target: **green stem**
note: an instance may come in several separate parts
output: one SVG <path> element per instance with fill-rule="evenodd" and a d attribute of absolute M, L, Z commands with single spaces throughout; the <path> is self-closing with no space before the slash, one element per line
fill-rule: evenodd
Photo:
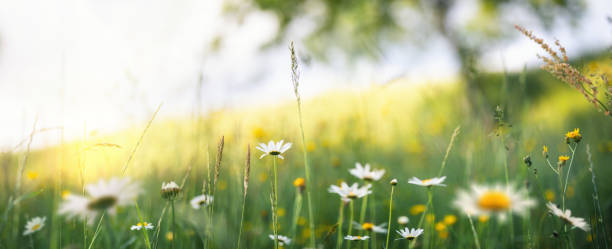
<path fill-rule="evenodd" d="M 279 249 L 278 232 L 278 195 L 277 190 L 278 192 L 277 183 L 277 163 L 276 161 L 277 159 L 275 155 L 273 162 L 274 183 L 273 191 L 274 193 L 274 197 L 273 218 L 273 230 L 275 239 L 274 241 L 275 249 Z"/>
<path fill-rule="evenodd" d="M 365 220 L 365 216 L 367 207 L 368 195 L 367 195 L 363 198 L 362 203 L 360 214 L 359 224 L 361 225 L 363 224 Z M 363 230 L 361 234 L 366 233 Z"/>
<path fill-rule="evenodd" d="M 474 239 L 475 244 L 477 249 L 481 249 L 477 232 L 476 231 L 472 220 L 470 215 L 467 215 L 471 228 Z"/>
<path fill-rule="evenodd" d="M 417 227 L 415 228 L 421 228 L 422 225 L 424 220 L 425 216 L 427 213 L 432 202 L 432 192 L 431 187 L 427 187 L 428 192 L 428 201 L 426 205 L 426 207 L 423 213 L 422 214 Z M 411 243 L 414 245 L 416 242 L 416 240 L 411 241 L 413 242 L 409 242 L 409 244 Z"/>
<path fill-rule="evenodd" d="M 349 221 L 348 225 L 349 224 L 348 228 L 347 235 L 352 235 L 352 231 L 354 215 L 354 199 L 350 201 L 349 206 L 350 217 Z M 351 249 L 351 240 L 348 240 L 347 245 L 347 249 Z"/>
<path fill-rule="evenodd" d="M 569 177 L 574 158 L 575 152 L 578 146 L 578 144 L 576 144 L 575 148 L 572 148 L 569 144 L 568 146 L 572 153 L 570 160 L 570 164 L 569 164 L 567 173 L 566 174 L 566 178 L 565 183 L 563 188 L 562 201 L 562 207 L 565 212 L 565 199 L 567 188 Z"/>
<path fill-rule="evenodd" d="M 147 231 L 146 233 L 146 228 L 143 228 L 142 230 L 145 242 L 147 249 L 151 249 L 150 241 L 148 235 Z M 144 222 L 142 215 L 140 211 L 139 206 L 137 201 L 135 201 L 135 205 L 138 215 L 139 221 L 144 225 L 145 220 Z"/>
<path fill-rule="evenodd" d="M 176 231 L 175 214 L 175 209 L 174 200 L 172 200 L 171 203 L 171 208 L 172 214 L 171 212 L 172 218 L 172 239 L 171 241 L 172 249 L 175 249 L 175 241 L 177 237 Z"/>
<path fill-rule="evenodd" d="M 302 193 L 299 187 L 297 188 L 296 189 L 296 196 L 294 204 L 293 215 L 291 231 L 291 234 L 292 238 L 296 238 L 297 228 L 297 223 L 300 216 L 302 204 Z"/>
<path fill-rule="evenodd" d="M 388 225 L 386 240 L 385 247 L 385 249 L 388 249 L 389 247 L 389 242 L 391 226 L 392 211 L 393 201 L 393 195 L 395 186 L 392 185 L 391 190 L 389 205 Z"/>
<path fill-rule="evenodd" d="M 306 182 L 310 185 L 306 189 L 307 200 L 309 220 L 309 227 L 311 236 L 310 237 L 310 248 L 316 248 L 315 243 L 315 235 L 314 218 L 312 208 L 311 187 L 314 186 L 311 181 L 310 174 L 310 168 L 306 146 L 303 123 L 302 119 L 301 100 L 299 96 L 297 88 L 297 83 L 295 86 L 295 93 L 297 102 L 297 106 L 299 119 L 299 124 L 301 136 L 302 144 L 302 149 L 304 157 L 304 166 Z"/>
<path fill-rule="evenodd" d="M 243 201 L 241 213 L 241 217 L 240 221 L 239 232 L 237 244 L 236 249 L 239 249 L 240 247 L 241 238 L 243 229 L 243 224 L 244 216 L 246 201 L 246 194 L 243 199 Z"/>
<path fill-rule="evenodd" d="M 563 187 L 562 200 L 562 209 L 565 213 L 565 200 L 568 182 L 571 170 L 571 168 L 573 164 L 575 153 L 576 150 L 578 146 L 578 143 L 573 149 L 568 143 L 568 146 L 572 153 L 570 160 L 569 167 L 568 165 L 568 170 L 566 174 L 566 178 L 565 183 Z M 564 232 L 567 232 L 567 227 L 565 223 L 563 226 Z"/>
<path fill-rule="evenodd" d="M 343 212 L 345 204 L 344 201 L 341 200 L 340 204 L 339 215 L 337 233 L 337 240 L 336 249 L 340 249 L 342 245 L 343 239 L 342 229 L 343 229 Z"/>

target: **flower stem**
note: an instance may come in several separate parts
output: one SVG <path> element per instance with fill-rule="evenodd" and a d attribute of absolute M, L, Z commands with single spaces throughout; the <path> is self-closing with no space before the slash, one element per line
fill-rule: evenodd
<path fill-rule="evenodd" d="M 363 198 L 362 203 L 360 214 L 359 224 L 363 224 L 365 220 L 366 211 L 367 207 L 368 195 L 367 195 Z M 361 234 L 366 233 L 363 230 Z"/>
<path fill-rule="evenodd" d="M 431 187 L 429 187 L 427 188 L 428 192 L 428 201 L 426 205 L 426 207 L 420 218 L 417 228 L 421 228 L 422 225 L 426 214 L 427 213 L 432 202 L 432 192 Z M 411 242 L 413 246 L 416 242 L 416 240 L 412 240 L 414 241 L 409 242 L 409 245 Z"/>
<path fill-rule="evenodd" d="M 471 228 L 473 235 L 476 246 L 477 249 L 481 249 L 477 232 L 476 231 L 473 222 L 471 218 L 471 215 L 467 215 Z"/>
<path fill-rule="evenodd" d="M 337 240 L 336 249 L 340 249 L 342 245 L 343 239 L 342 229 L 343 227 L 343 212 L 345 204 L 344 201 L 341 200 L 340 204 L 339 213 L 338 225 L 337 232 Z"/>
<path fill-rule="evenodd" d="M 352 230 L 353 224 L 352 222 L 354 218 L 354 200 L 351 200 L 349 204 L 349 208 L 350 216 L 347 235 L 352 235 Z M 347 245 L 347 249 L 350 249 L 351 247 L 351 240 L 348 240 Z"/>
<path fill-rule="evenodd" d="M 174 200 L 171 200 L 172 222 L 172 239 L 171 241 L 172 249 L 175 249 L 176 231 L 175 214 L 175 209 Z"/>
<path fill-rule="evenodd" d="M 570 160 L 570 164 L 569 164 L 567 173 L 566 174 L 566 178 L 565 183 L 563 188 L 562 201 L 562 207 L 564 212 L 565 210 L 565 198 L 567 189 L 568 181 L 572 165 L 573 165 L 573 163 L 575 152 L 578 146 L 578 144 L 576 144 L 576 145 L 573 149 L 569 144 L 568 146 L 572 153 Z"/>
<path fill-rule="evenodd" d="M 277 159 L 275 155 L 273 162 L 274 183 L 274 190 L 273 188 L 274 196 L 273 219 L 273 228 L 275 240 L 274 239 L 275 249 L 279 249 L 278 233 L 278 195 L 277 190 L 278 192 L 277 183 Z"/>
<path fill-rule="evenodd" d="M 147 249 L 151 249 L 150 241 L 149 240 L 148 233 L 146 232 L 146 228 L 142 229 L 142 230 L 145 242 Z M 143 225 L 144 223 L 144 221 L 142 215 L 140 211 L 139 206 L 137 201 L 135 201 L 135 205 L 138 215 L 139 220 Z"/>
<path fill-rule="evenodd" d="M 298 188 L 296 190 L 296 197 L 294 203 L 293 216 L 291 230 L 291 234 L 292 238 L 296 238 L 297 228 L 297 223 L 300 216 L 302 205 L 302 199 L 303 199 L 302 195 L 302 191 Z"/>
<path fill-rule="evenodd" d="M 386 240 L 385 247 L 385 249 L 388 249 L 389 247 L 389 242 L 391 226 L 392 211 L 393 201 L 393 195 L 395 186 L 392 185 L 391 190 L 389 205 L 388 225 Z"/>

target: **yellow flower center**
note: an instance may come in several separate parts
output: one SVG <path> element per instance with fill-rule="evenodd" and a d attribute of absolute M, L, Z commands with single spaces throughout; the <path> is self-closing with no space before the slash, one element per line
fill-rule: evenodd
<path fill-rule="evenodd" d="M 351 192 L 348 193 L 347 197 L 353 199 L 357 197 L 357 194 L 351 191 Z"/>
<path fill-rule="evenodd" d="M 39 224 L 35 224 L 32 228 L 31 230 L 34 231 L 38 230 L 39 228 L 40 230 L 41 225 Z"/>
<path fill-rule="evenodd" d="M 504 193 L 499 191 L 492 191 L 484 193 L 479 199 L 478 202 L 479 207 L 484 209 L 496 211 L 508 209 L 510 207 L 511 201 L 509 197 Z"/>
<path fill-rule="evenodd" d="M 421 181 L 423 185 L 424 184 L 427 184 L 432 180 L 430 179 L 425 179 Z"/>
<path fill-rule="evenodd" d="M 363 223 L 362 225 L 362 229 L 365 230 L 369 231 L 373 230 L 374 225 L 371 223 L 365 222 L 367 223 Z"/>

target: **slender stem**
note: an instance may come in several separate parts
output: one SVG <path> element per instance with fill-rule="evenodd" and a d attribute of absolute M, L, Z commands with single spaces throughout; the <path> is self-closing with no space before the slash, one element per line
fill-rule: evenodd
<path fill-rule="evenodd" d="M 241 214 L 238 239 L 236 249 L 239 249 L 240 247 L 241 238 L 243 229 L 243 224 L 244 216 L 246 201 L 246 195 L 244 195 L 242 207 Z"/>
<path fill-rule="evenodd" d="M 306 181 L 310 186 L 314 186 L 311 181 L 310 174 L 310 167 L 308 158 L 308 154 L 306 148 L 306 141 L 305 139 L 303 122 L 301 104 L 301 99 L 298 88 L 299 86 L 299 72 L 297 59 L 294 48 L 293 41 L 290 46 L 291 58 L 291 62 L 292 81 L 294 88 L 294 93 L 296 97 L 297 108 L 298 114 L 300 133 L 302 142 L 302 148 L 304 159 L 304 166 Z M 315 248 L 315 233 L 314 218 L 312 208 L 312 202 L 311 187 L 307 187 L 306 190 L 308 210 L 309 219 L 310 239 L 310 248 Z"/>
<path fill-rule="evenodd" d="M 438 174 L 438 176 L 439 178 L 442 174 L 446 165 L 447 160 L 450 152 L 453 146 L 455 138 L 459 134 L 460 128 L 460 126 L 457 126 L 454 131 L 452 135 L 448 146 L 447 147 L 444 158 L 443 159 L 440 170 Z"/>
<path fill-rule="evenodd" d="M 336 249 L 340 249 L 342 245 L 343 239 L 342 229 L 343 229 L 343 212 L 345 204 L 344 201 L 341 200 L 340 204 L 339 213 L 338 225 L 337 232 L 337 240 Z"/>
<path fill-rule="evenodd" d="M 34 246 L 33 235 L 31 234 L 27 237 L 29 237 L 30 247 L 32 249 L 36 248 Z"/>
<path fill-rule="evenodd" d="M 558 175 L 559 175 L 559 171 L 554 168 L 550 162 L 548 158 L 546 158 L 547 165 L 554 171 L 552 172 L 554 172 Z"/>
<path fill-rule="evenodd" d="M 278 201 L 277 174 L 277 164 L 276 160 L 277 160 L 276 156 L 274 156 L 273 164 L 274 182 L 273 192 L 274 192 L 273 223 L 273 229 L 275 240 L 274 239 L 275 249 L 279 249 L 278 233 Z"/>
<path fill-rule="evenodd" d="M 150 241 L 149 240 L 148 233 L 146 232 L 146 228 L 143 228 L 142 230 L 145 242 L 147 249 L 151 249 Z M 144 222 L 142 215 L 140 211 L 139 206 L 137 201 L 135 201 L 135 205 L 138 215 L 139 221 L 144 225 L 145 220 Z"/>
<path fill-rule="evenodd" d="M 293 215 L 291 230 L 291 237 L 294 238 L 296 237 L 297 229 L 297 223 L 300 216 L 302 205 L 302 201 L 303 197 L 302 196 L 302 192 L 299 187 L 297 188 L 296 189 L 296 196 L 294 204 Z M 292 243 L 293 247 L 296 245 Z"/>
<path fill-rule="evenodd" d="M 368 195 L 366 195 L 362 200 L 362 204 L 360 214 L 359 224 L 363 224 L 365 220 L 365 216 L 367 207 Z M 366 230 L 362 230 L 362 235 L 365 231 Z"/>
<path fill-rule="evenodd" d="M 596 219 L 599 224 L 598 226 L 602 228 L 603 234 L 603 238 L 604 244 L 606 249 L 608 249 L 608 243 L 607 241 L 609 237 L 606 228 L 605 224 L 603 224 L 604 218 L 601 208 L 596 180 L 596 175 L 595 175 L 593 162 L 589 144 L 587 144 L 586 147 L 587 158 L 589 163 L 589 170 L 592 175 L 592 179 L 591 177 L 593 188 L 593 199 L 597 216 L 596 215 Z M 593 235 L 592 236 L 593 238 L 597 238 Z"/>
<path fill-rule="evenodd" d="M 576 144 L 575 148 L 572 148 L 569 144 L 568 146 L 572 153 L 570 160 L 570 164 L 569 164 L 567 173 L 566 174 L 566 178 L 565 183 L 563 188 L 562 201 L 562 207 L 565 212 L 565 199 L 567 188 L 571 168 L 573 164 L 575 152 L 578 146 L 578 144 Z"/>
<path fill-rule="evenodd" d="M 171 201 L 172 221 L 172 239 L 171 241 L 172 249 L 175 249 L 176 232 L 175 214 L 175 205 L 174 200 Z"/>
<path fill-rule="evenodd" d="M 391 190 L 389 205 L 388 225 L 386 240 L 385 247 L 385 249 L 388 249 L 389 247 L 389 242 L 391 226 L 392 211 L 393 201 L 393 195 L 395 186 L 392 185 Z"/>
<path fill-rule="evenodd" d="M 467 215 L 471 228 L 474 239 L 476 246 L 477 249 L 481 249 L 477 232 L 476 231 L 472 220 L 470 215 Z"/>
<path fill-rule="evenodd" d="M 428 193 L 428 201 L 426 205 L 426 207 L 423 213 L 422 214 L 418 224 L 417 228 L 421 228 L 422 225 L 426 214 L 427 213 L 432 202 L 432 192 L 431 187 L 427 187 Z M 412 243 L 414 245 L 416 242 L 416 240 L 414 240 L 409 243 Z"/>
<path fill-rule="evenodd" d="M 354 199 L 350 201 L 349 205 L 350 219 L 349 219 L 347 235 L 352 235 L 352 231 L 354 215 Z M 347 249 L 351 249 L 351 240 L 348 240 L 347 245 Z"/>

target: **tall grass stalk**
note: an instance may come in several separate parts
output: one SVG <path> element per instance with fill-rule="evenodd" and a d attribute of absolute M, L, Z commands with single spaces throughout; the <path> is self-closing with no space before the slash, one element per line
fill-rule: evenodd
<path fill-rule="evenodd" d="M 302 149 L 304 157 L 304 164 L 306 183 L 313 187 L 310 175 L 310 167 L 308 158 L 308 154 L 306 148 L 306 142 L 304 132 L 302 113 L 301 106 L 301 98 L 298 90 L 299 84 L 299 71 L 298 64 L 293 42 L 290 43 L 291 63 L 291 78 L 294 89 L 294 93 L 296 97 L 298 114 L 300 131 L 302 143 Z M 308 217 L 310 233 L 310 248 L 315 248 L 315 230 L 312 203 L 311 187 L 306 189 L 308 211 L 309 219 Z"/>
<path fill-rule="evenodd" d="M 153 121 L 157 115 L 162 106 L 163 103 L 160 103 L 157 108 L 155 112 L 153 114 L 151 118 L 148 122 L 145 128 L 141 134 L 135 145 L 132 150 L 125 164 L 122 169 L 122 175 L 125 175 L 125 173 L 128 167 L 134 156 L 136 151 L 142 142 L 143 139 L 146 133 L 150 127 Z"/>
<path fill-rule="evenodd" d="M 224 136 L 222 136 L 217 146 L 217 151 L 214 171 L 214 177 L 212 181 L 212 185 L 209 187 L 211 194 L 209 194 L 213 197 L 213 201 L 209 207 L 209 211 L 208 218 L 210 227 L 213 227 L 214 223 L 213 221 L 214 207 L 216 201 L 214 201 L 215 197 L 217 182 L 220 174 L 221 164 L 223 154 L 224 144 Z M 209 232 L 207 242 L 209 248 L 211 244 L 209 243 L 214 240 L 214 230 L 207 228 Z M 210 174 L 209 177 L 210 179 Z"/>
<path fill-rule="evenodd" d="M 391 189 L 391 191 L 389 203 L 389 207 L 388 224 L 387 234 L 386 238 L 385 249 L 388 249 L 389 247 L 389 242 L 391 226 L 392 211 L 393 205 L 393 197 L 395 186 L 396 185 L 392 184 Z"/>
<path fill-rule="evenodd" d="M 342 231 L 343 231 L 344 209 L 345 203 L 342 199 L 340 202 L 339 213 L 338 223 L 337 234 L 336 249 L 340 249 L 342 245 L 343 239 L 343 235 Z"/>
<path fill-rule="evenodd" d="M 106 211 L 102 213 L 99 220 L 95 231 L 91 241 L 87 247 L 89 249 L 91 249 L 95 242 L 99 234 L 101 229 L 101 225 L 104 219 L 104 217 L 106 213 Z M 85 221 L 84 223 L 86 223 Z"/>
<path fill-rule="evenodd" d="M 240 222 L 238 239 L 236 249 L 239 249 L 242 235 L 243 228 L 244 214 L 245 210 L 247 193 L 249 180 L 250 168 L 250 145 L 247 145 L 247 151 L 245 163 L 245 169 L 243 179 L 243 202 L 241 211 L 241 215 Z"/>
<path fill-rule="evenodd" d="M 455 139 L 458 135 L 460 132 L 460 126 L 457 126 L 454 130 L 449 143 L 446 150 L 445 155 L 441 164 L 441 167 L 438 174 L 438 177 L 441 177 L 446 166 L 448 157 L 453 146 Z"/>
<path fill-rule="evenodd" d="M 605 220 L 601 207 L 596 180 L 596 176 L 594 170 L 594 165 L 592 159 L 592 155 L 590 151 L 590 147 L 587 143 L 586 148 L 587 159 L 589 163 L 589 170 L 592 176 L 591 179 L 593 187 L 593 193 L 592 197 L 596 213 L 596 218 L 597 226 L 592 230 L 596 233 L 591 236 L 599 241 L 598 237 L 602 237 L 604 242 L 605 248 L 608 249 L 608 241 L 607 241 L 610 237 L 607 232 L 606 226 L 603 221 Z M 597 236 L 597 230 L 600 226 L 602 230 L 603 236 Z"/>

